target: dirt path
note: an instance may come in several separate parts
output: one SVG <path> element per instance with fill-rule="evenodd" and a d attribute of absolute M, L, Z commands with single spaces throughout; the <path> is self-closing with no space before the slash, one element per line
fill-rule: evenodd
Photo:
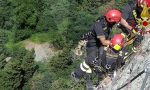
<path fill-rule="evenodd" d="M 26 49 L 31 51 L 33 48 L 35 52 L 35 61 L 44 61 L 50 58 L 56 54 L 59 52 L 53 49 L 55 48 L 51 47 L 50 48 L 50 44 L 46 42 L 47 43 L 40 44 L 34 43 L 30 41 L 24 41 L 24 44 Z"/>

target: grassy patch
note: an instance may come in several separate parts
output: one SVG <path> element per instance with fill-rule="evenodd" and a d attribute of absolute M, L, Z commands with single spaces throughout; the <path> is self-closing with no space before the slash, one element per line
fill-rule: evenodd
<path fill-rule="evenodd" d="M 10 50 L 14 48 L 16 46 L 20 47 L 24 45 L 23 44 L 22 42 L 14 43 L 9 41 L 9 43 L 8 41 L 5 45 L 6 48 Z"/>
<path fill-rule="evenodd" d="M 52 34 L 48 32 L 46 33 L 37 33 L 32 35 L 29 39 L 34 42 L 36 43 L 40 43 L 47 42 L 51 41 L 52 37 Z"/>
<path fill-rule="evenodd" d="M 53 38 L 55 35 L 54 33 L 46 32 L 42 33 L 38 33 L 32 34 L 30 38 L 26 39 L 27 40 L 37 43 L 50 42 Z M 8 40 L 6 44 L 5 43 L 6 48 L 11 49 L 15 46 L 17 45 L 18 46 L 24 46 L 23 42 L 25 41 L 25 40 L 15 43 L 14 42 L 14 36 L 13 38 L 14 34 L 13 36 L 14 33 L 13 32 L 9 32 L 8 35 Z"/>
<path fill-rule="evenodd" d="M 7 36 L 8 40 L 5 44 L 5 46 L 7 49 L 11 49 L 16 46 L 22 46 L 22 43 L 18 42 L 19 43 L 14 43 L 14 36 L 13 38 L 14 34 L 14 33 L 10 31 L 6 31 L 8 30 L 4 31 L 7 33 L 8 37 Z"/>

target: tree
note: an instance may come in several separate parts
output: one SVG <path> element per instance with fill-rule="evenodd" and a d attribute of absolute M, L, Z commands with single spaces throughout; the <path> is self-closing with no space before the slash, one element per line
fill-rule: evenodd
<path fill-rule="evenodd" d="M 11 0 L 10 3 L 12 4 L 13 8 L 12 12 L 13 16 L 12 15 L 11 20 L 14 22 L 13 27 L 13 28 L 18 29 L 28 29 L 26 28 L 34 29 L 36 26 L 38 20 L 37 13 L 35 6 L 35 0 L 20 0 L 22 1 L 16 0 Z"/>
<path fill-rule="evenodd" d="M 50 68 L 52 72 L 56 72 L 61 71 L 66 68 L 70 65 L 71 65 L 72 61 L 72 57 L 70 53 L 70 49 L 68 48 L 66 48 L 63 52 L 58 54 L 59 55 L 54 57 L 50 60 L 49 65 L 52 67 Z"/>
<path fill-rule="evenodd" d="M 36 73 L 30 81 L 31 82 L 28 82 L 27 86 L 28 86 L 29 89 L 34 90 L 50 90 L 51 88 L 51 84 L 53 81 L 52 77 L 53 79 L 53 75 L 51 75 L 51 72 L 45 71 L 41 73 L 41 72 Z M 28 88 L 26 87 L 23 88 L 25 89 L 23 90 L 27 90 L 25 88 Z"/>
<path fill-rule="evenodd" d="M 3 69 L 6 63 L 6 60 L 5 60 L 7 56 L 6 55 L 2 53 L 1 55 L 0 53 L 0 70 Z"/>
<path fill-rule="evenodd" d="M 1 83 L 0 85 L 2 89 L 9 90 L 18 90 L 22 89 L 22 88 L 32 76 L 36 69 L 36 64 L 35 66 L 34 61 L 33 52 L 31 52 L 27 51 L 23 48 L 14 47 L 14 48 L 10 54 L 10 56 L 13 58 L 8 62 L 7 63 L 1 71 L 0 77 Z"/>
<path fill-rule="evenodd" d="M 8 36 L 6 32 L 4 30 L 0 30 L 0 69 L 4 68 L 5 64 L 6 64 L 6 60 L 5 59 L 7 58 L 6 53 L 7 52 L 5 47 L 5 43 L 6 44 L 8 40 Z"/>
<path fill-rule="evenodd" d="M 5 68 L 1 71 L 0 76 L 1 81 L 0 86 L 5 90 L 17 90 L 22 89 L 18 86 L 20 86 L 22 79 L 21 71 L 21 67 L 20 64 L 21 66 L 21 61 L 19 60 L 13 59 L 12 61 L 7 64 L 6 64 Z"/>
<path fill-rule="evenodd" d="M 4 30 L 0 30 L 0 54 L 3 52 L 4 48 L 4 46 L 8 40 L 8 35 Z"/>
<path fill-rule="evenodd" d="M 36 69 L 36 64 L 34 62 L 34 57 L 33 53 L 35 52 L 31 51 L 33 52 L 26 52 L 26 54 L 23 58 L 21 66 L 23 78 L 23 81 L 22 82 L 24 83 L 28 81 L 32 76 Z"/>
<path fill-rule="evenodd" d="M 13 7 L 12 9 L 12 4 L 7 0 L 1 0 L 0 3 L 0 22 L 1 20 L 0 24 L 0 28 L 7 29 L 11 29 L 13 25 L 13 22 L 11 21 L 12 11 Z"/>

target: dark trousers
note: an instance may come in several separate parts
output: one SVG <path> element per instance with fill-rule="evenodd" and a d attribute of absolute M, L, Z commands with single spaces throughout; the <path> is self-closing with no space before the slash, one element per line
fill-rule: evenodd
<path fill-rule="evenodd" d="M 94 70 L 92 69 L 92 73 L 93 71 L 97 74 L 95 75 L 98 75 L 98 79 L 97 84 L 99 83 L 99 80 L 103 78 L 103 74 L 101 73 L 102 72 L 97 69 L 99 68 L 95 68 L 94 67 L 94 65 L 95 65 L 99 66 L 100 64 L 100 60 L 99 62 L 98 58 L 100 54 L 99 52 L 101 52 L 98 50 L 102 50 L 101 49 L 95 46 L 92 47 L 87 47 L 86 49 L 87 53 L 87 57 L 85 59 L 86 64 L 92 68 L 93 68 L 94 68 L 95 69 Z M 75 75 L 78 76 L 76 77 L 80 79 L 80 78 L 84 77 L 86 81 L 86 84 L 87 90 L 92 90 L 91 87 L 93 87 L 92 76 L 92 74 L 90 73 L 86 73 L 84 72 L 79 68 L 75 70 Z"/>
<path fill-rule="evenodd" d="M 85 59 L 86 64 L 90 66 L 91 68 L 93 65 L 94 61 L 98 54 L 98 47 L 94 46 L 96 47 L 88 47 L 86 48 L 87 56 Z M 77 78 L 79 78 L 79 79 L 83 77 L 86 73 L 84 72 L 79 68 L 75 70 L 75 75 L 76 73 Z"/>

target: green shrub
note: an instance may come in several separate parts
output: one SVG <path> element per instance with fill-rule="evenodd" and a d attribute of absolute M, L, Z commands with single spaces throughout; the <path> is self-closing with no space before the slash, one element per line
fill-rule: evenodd
<path fill-rule="evenodd" d="M 27 39 L 32 35 L 34 31 L 30 30 L 15 30 L 14 33 L 14 37 L 13 35 L 14 41 L 15 43 L 19 41 L 21 41 Z"/>

